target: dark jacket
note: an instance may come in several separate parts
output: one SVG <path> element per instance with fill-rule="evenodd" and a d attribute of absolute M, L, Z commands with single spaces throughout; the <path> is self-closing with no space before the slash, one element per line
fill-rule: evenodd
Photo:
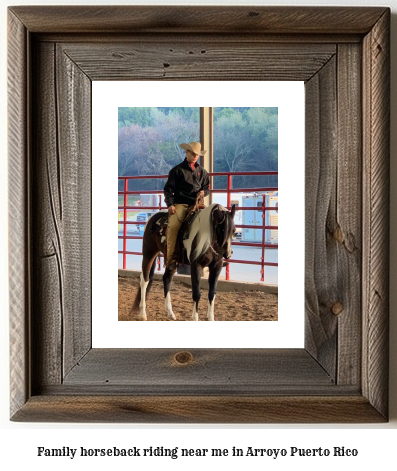
<path fill-rule="evenodd" d="M 170 170 L 167 182 L 164 188 L 165 201 L 168 207 L 175 204 L 184 204 L 191 205 L 196 203 L 196 198 L 199 191 L 204 190 L 204 196 L 209 195 L 209 176 L 207 171 L 201 166 L 196 163 L 196 167 L 193 172 L 185 157 L 185 160 Z"/>

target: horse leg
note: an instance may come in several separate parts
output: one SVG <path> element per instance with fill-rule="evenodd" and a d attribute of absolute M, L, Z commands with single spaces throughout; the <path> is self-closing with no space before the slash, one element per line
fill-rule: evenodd
<path fill-rule="evenodd" d="M 143 321 L 147 321 L 146 308 L 146 300 L 154 275 L 156 261 L 155 257 L 154 260 L 150 259 L 151 260 L 144 260 L 142 264 L 142 272 L 140 278 L 140 292 L 139 313 L 138 318 Z"/>
<path fill-rule="evenodd" d="M 201 297 L 200 284 L 202 272 L 201 267 L 196 263 L 191 264 L 191 274 L 192 288 L 193 306 L 193 310 L 192 317 L 193 321 L 199 321 L 198 314 L 198 305 Z"/>
<path fill-rule="evenodd" d="M 209 279 L 208 278 L 209 287 L 208 300 L 208 304 L 207 317 L 209 321 L 214 321 L 214 308 L 216 293 L 216 288 L 219 276 L 221 272 L 223 265 L 222 258 L 216 265 L 210 268 Z"/>
<path fill-rule="evenodd" d="M 147 321 L 146 308 L 146 290 L 149 283 L 149 280 L 145 281 L 145 277 L 143 273 L 143 271 L 140 276 L 140 283 L 141 297 L 139 307 L 139 314 L 138 318 L 143 321 Z"/>
<path fill-rule="evenodd" d="M 165 298 L 165 307 L 167 318 L 174 320 L 176 320 L 175 314 L 174 313 L 172 309 L 170 292 L 172 281 L 172 279 L 176 271 L 176 269 L 172 270 L 172 271 L 167 268 L 166 267 L 163 277 L 164 296 Z"/>

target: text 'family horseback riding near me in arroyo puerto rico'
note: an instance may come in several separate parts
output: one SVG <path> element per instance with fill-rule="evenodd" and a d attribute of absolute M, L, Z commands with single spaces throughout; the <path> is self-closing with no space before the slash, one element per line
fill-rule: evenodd
<path fill-rule="evenodd" d="M 257 448 L 249 446 L 244 449 L 233 446 L 232 448 L 184 448 L 180 447 L 168 448 L 162 446 L 143 448 L 139 448 L 135 446 L 128 448 L 111 447 L 107 448 L 84 448 L 86 447 L 73 448 L 66 446 L 59 448 L 46 448 L 39 445 L 37 452 L 37 457 L 69 457 L 70 459 L 92 457 L 169 457 L 172 459 L 194 457 L 260 457 L 276 459 L 287 457 L 357 457 L 359 453 L 356 448 L 349 448 L 342 446 L 335 446 L 331 448 L 301 448 L 293 446 L 286 448 Z"/>

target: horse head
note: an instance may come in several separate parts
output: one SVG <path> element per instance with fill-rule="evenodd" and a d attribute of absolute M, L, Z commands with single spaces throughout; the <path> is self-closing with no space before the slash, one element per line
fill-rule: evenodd
<path fill-rule="evenodd" d="M 231 246 L 231 241 L 236 229 L 235 230 L 234 217 L 236 208 L 234 204 L 230 212 L 221 206 L 219 206 L 214 208 L 212 216 L 213 220 L 216 237 L 216 243 L 218 247 L 217 252 L 223 256 L 223 258 L 227 259 L 231 257 L 232 253 Z"/>

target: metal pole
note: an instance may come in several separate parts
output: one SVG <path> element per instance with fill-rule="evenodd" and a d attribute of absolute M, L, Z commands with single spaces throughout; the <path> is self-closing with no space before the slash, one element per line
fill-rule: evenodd
<path fill-rule="evenodd" d="M 227 207 L 230 208 L 231 204 L 231 191 L 232 181 L 232 177 L 229 173 L 227 183 Z M 226 280 L 229 281 L 230 277 L 230 272 L 229 263 L 226 267 Z"/>
<path fill-rule="evenodd" d="M 213 128 L 212 124 L 213 120 L 213 108 L 209 107 L 200 107 L 200 141 L 203 148 L 207 150 L 207 153 L 203 156 L 200 157 L 200 164 L 211 174 L 213 171 Z M 204 200 L 204 204 L 207 205 L 212 204 L 212 194 L 210 193 Z M 210 188 L 213 188 L 213 177 L 214 176 L 210 175 Z"/>
<path fill-rule="evenodd" d="M 263 220 L 262 227 L 262 254 L 261 263 L 262 261 L 261 270 L 261 282 L 264 282 L 264 278 L 265 260 L 265 253 L 266 231 L 265 226 L 266 228 L 266 216 L 265 218 L 266 210 L 266 196 L 263 192 L 263 200 L 262 205 L 263 211 L 262 216 Z"/>
<path fill-rule="evenodd" d="M 230 208 L 231 204 L 231 193 L 232 179 L 232 175 L 230 174 L 228 174 L 228 178 L 227 193 L 227 207 Z"/>
<path fill-rule="evenodd" d="M 157 258 L 157 265 L 158 271 L 161 271 L 161 257 L 160 252 Z M 162 195 L 160 193 L 159 198 L 159 211 L 161 211 L 161 207 L 162 203 L 161 204 L 162 199 Z"/>
<path fill-rule="evenodd" d="M 126 261 L 127 241 L 126 237 L 127 235 L 127 225 L 126 223 L 127 219 L 127 215 L 128 197 L 127 193 L 128 189 L 128 178 L 124 179 L 124 218 L 123 237 L 124 235 L 123 242 L 123 269 L 126 269 Z"/>

